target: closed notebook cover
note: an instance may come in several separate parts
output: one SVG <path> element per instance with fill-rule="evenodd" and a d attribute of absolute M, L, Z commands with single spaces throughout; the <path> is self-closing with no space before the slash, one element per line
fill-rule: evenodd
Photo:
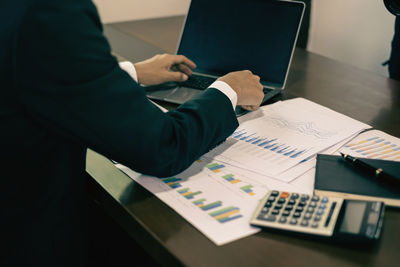
<path fill-rule="evenodd" d="M 375 197 L 380 198 L 388 198 L 398 200 L 400 201 L 400 188 L 391 187 L 375 180 L 373 175 L 367 174 L 357 169 L 347 162 L 340 156 L 319 154 L 318 153 L 317 158 L 315 180 L 315 191 L 325 191 Z M 382 160 L 372 159 L 361 159 L 376 168 L 381 168 L 386 172 L 394 176 L 398 177 L 400 173 L 400 162 Z M 394 206 L 400 205 L 399 203 Z"/>

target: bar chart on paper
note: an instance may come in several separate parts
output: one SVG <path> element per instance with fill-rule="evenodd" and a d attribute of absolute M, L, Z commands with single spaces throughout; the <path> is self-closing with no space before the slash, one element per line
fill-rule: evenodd
<path fill-rule="evenodd" d="M 288 158 L 298 158 L 312 148 L 297 147 L 293 145 L 288 144 L 276 137 L 256 136 L 256 133 L 249 133 L 244 129 L 240 129 L 242 130 L 237 131 L 232 134 L 232 137 L 237 140 L 243 141 L 242 146 L 246 146 L 248 151 L 253 151 L 255 147 L 261 148 L 261 153 L 264 158 L 273 160 L 278 159 L 282 156 Z M 254 145 L 253 150 L 251 145 Z"/>
<path fill-rule="evenodd" d="M 155 195 L 177 212 L 209 238 L 218 246 L 258 232 L 259 228 L 250 227 L 249 221 L 259 200 L 271 189 L 293 191 L 294 187 L 282 182 L 217 161 L 204 158 L 196 161 L 185 171 L 172 177 L 162 178 L 157 178 L 138 174 L 121 164 L 115 165 L 133 179 Z"/>
<path fill-rule="evenodd" d="M 206 198 L 202 198 L 202 191 L 196 190 L 192 190 L 188 187 L 179 189 L 175 191 L 187 200 L 192 200 L 191 203 L 199 208 L 203 211 L 207 213 L 218 222 L 223 223 L 237 219 L 243 217 L 240 213 L 240 208 L 233 206 L 222 207 L 224 205 L 223 201 L 219 200 L 208 203 Z M 160 180 L 165 183 L 170 187 L 174 189 L 178 188 L 183 186 L 178 182 L 183 180 L 174 176 L 170 178 L 165 178 Z M 175 181 L 171 184 L 171 180 Z"/>
<path fill-rule="evenodd" d="M 363 133 L 353 140 L 344 146 L 341 150 L 342 153 L 348 154 L 353 156 L 366 158 L 387 160 L 400 161 L 400 139 L 389 135 L 383 132 L 375 130 L 371 130 Z"/>
<path fill-rule="evenodd" d="M 321 151 L 335 144 L 364 129 L 365 125 L 347 117 L 341 116 L 334 117 L 335 113 L 329 114 L 308 111 L 281 104 L 277 105 L 263 107 L 259 112 L 263 112 L 260 116 L 247 120 L 243 119 L 238 129 L 221 145 L 206 154 L 206 157 L 213 158 L 233 165 L 244 166 L 240 164 L 245 162 L 248 168 L 270 176 L 275 176 L 306 160 Z"/>
<path fill-rule="evenodd" d="M 249 178 L 247 177 L 239 178 L 236 175 L 229 171 L 226 171 L 225 166 L 225 165 L 218 163 L 211 163 L 207 165 L 206 164 L 206 168 L 213 173 L 214 178 L 222 180 L 226 182 L 226 184 L 230 184 L 231 186 L 229 186 L 231 190 L 233 190 L 232 186 L 235 186 L 234 190 L 239 191 L 246 194 L 248 196 L 254 196 L 259 195 L 261 196 L 266 193 L 265 188 L 260 192 L 254 192 L 255 188 L 259 188 L 261 186 L 257 186 L 255 187 L 247 181 L 249 181 Z"/>

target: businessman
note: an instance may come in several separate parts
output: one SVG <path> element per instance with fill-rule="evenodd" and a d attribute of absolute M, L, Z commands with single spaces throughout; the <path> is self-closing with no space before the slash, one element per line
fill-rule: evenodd
<path fill-rule="evenodd" d="M 141 173 L 162 177 L 173 175 L 182 171 L 201 155 L 221 142 L 234 131 L 238 124 L 234 111 L 236 104 L 253 111 L 260 105 L 263 95 L 259 77 L 246 70 L 227 74 L 216 82 L 200 96 L 167 113 L 161 111 L 146 98 L 144 90 L 139 84 L 156 84 L 168 81 L 183 81 L 190 75 L 196 64 L 182 55 L 158 55 L 146 61 L 135 64 L 124 63 L 122 68 L 111 54 L 109 44 L 102 34 L 101 24 L 95 7 L 90 0 L 5 0 L 0 3 L 0 171 L 1 182 L 0 191 L 1 266 L 85 266 L 86 220 L 84 180 L 86 149 L 90 148 Z"/>

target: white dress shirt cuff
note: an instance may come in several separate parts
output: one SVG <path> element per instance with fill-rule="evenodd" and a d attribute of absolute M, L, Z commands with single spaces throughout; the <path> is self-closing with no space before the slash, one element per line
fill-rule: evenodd
<path fill-rule="evenodd" d="M 120 68 L 127 72 L 137 83 L 138 81 L 137 74 L 136 70 L 134 66 L 131 62 L 127 61 L 123 61 L 125 62 L 119 62 L 119 64 Z"/>
<path fill-rule="evenodd" d="M 214 88 L 220 91 L 226 95 L 232 103 L 233 109 L 235 109 L 237 104 L 237 93 L 226 83 L 222 81 L 215 81 L 208 87 Z"/>

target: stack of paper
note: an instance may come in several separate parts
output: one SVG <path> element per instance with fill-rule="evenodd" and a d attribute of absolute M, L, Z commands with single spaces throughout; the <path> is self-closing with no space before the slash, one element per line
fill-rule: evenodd
<path fill-rule="evenodd" d="M 205 155 L 208 159 L 216 159 L 231 165 L 254 171 L 272 178 L 287 182 L 292 181 L 315 166 L 315 154 L 330 151 L 334 152 L 337 148 L 363 130 L 371 127 L 365 124 L 317 104 L 302 98 L 297 98 L 292 100 L 278 102 L 261 108 L 257 111 L 246 115 L 240 118 L 240 126 L 224 143 Z"/>
<path fill-rule="evenodd" d="M 314 185 L 315 159 L 317 153 L 334 153 L 362 130 L 371 127 L 341 114 L 302 98 L 292 100 L 284 101 L 260 108 L 259 110 L 245 115 L 239 118 L 240 126 L 226 141 L 205 155 L 185 171 L 173 177 L 161 179 L 139 174 L 120 164 L 115 165 L 129 176 L 150 191 L 176 211 L 215 243 L 221 245 L 257 232 L 259 228 L 251 227 L 248 222 L 259 200 L 270 190 L 278 190 L 312 194 Z"/>

